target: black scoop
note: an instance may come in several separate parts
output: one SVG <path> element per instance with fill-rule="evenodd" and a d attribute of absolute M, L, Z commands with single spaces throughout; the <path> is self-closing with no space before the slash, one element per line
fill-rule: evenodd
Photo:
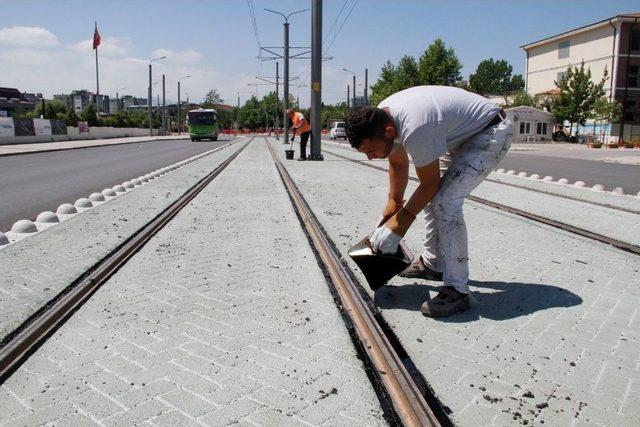
<path fill-rule="evenodd" d="M 371 289 L 375 291 L 387 283 L 393 277 L 406 269 L 413 261 L 413 257 L 411 253 L 403 242 L 400 243 L 398 250 L 395 254 L 390 254 L 374 253 L 370 244 L 369 237 L 366 237 L 351 248 L 348 253 L 349 255 L 362 271 Z"/>

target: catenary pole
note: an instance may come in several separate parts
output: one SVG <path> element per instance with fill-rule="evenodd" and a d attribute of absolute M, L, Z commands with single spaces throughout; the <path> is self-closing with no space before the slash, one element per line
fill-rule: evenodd
<path fill-rule="evenodd" d="M 321 145 L 321 133 L 322 127 L 321 118 L 322 98 L 321 94 L 322 68 L 322 0 L 312 0 L 312 28 L 311 81 L 311 137 L 310 160 L 322 160 Z"/>

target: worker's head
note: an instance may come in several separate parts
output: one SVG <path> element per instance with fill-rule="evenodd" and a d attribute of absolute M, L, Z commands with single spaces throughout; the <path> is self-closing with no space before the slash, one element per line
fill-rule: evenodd
<path fill-rule="evenodd" d="M 346 133 L 351 145 L 359 151 L 365 154 L 370 159 L 386 158 L 389 154 L 393 146 L 393 140 L 395 136 L 395 127 L 393 122 L 387 112 L 381 109 L 373 107 L 362 107 L 349 112 L 346 119 Z"/>
<path fill-rule="evenodd" d="M 290 108 L 286 110 L 286 113 L 287 117 L 292 117 L 294 115 L 295 111 L 295 110 Z"/>

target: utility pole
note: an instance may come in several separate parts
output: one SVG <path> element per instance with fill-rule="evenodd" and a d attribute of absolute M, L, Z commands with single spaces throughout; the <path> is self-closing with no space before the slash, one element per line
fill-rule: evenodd
<path fill-rule="evenodd" d="M 322 0 L 312 0 L 312 27 L 311 80 L 311 135 L 310 160 L 323 160 L 321 149 L 321 132 L 322 128 L 321 117 L 322 94 L 321 90 L 322 74 Z"/>
<path fill-rule="evenodd" d="M 279 64 L 276 60 L 276 94 L 275 115 L 275 139 L 279 141 L 279 117 L 278 113 L 279 97 Z"/>
<path fill-rule="evenodd" d="M 162 77 L 162 135 L 166 135 L 167 131 L 166 126 L 166 101 L 165 94 L 166 96 L 165 85 L 165 74 L 163 74 Z"/>
<path fill-rule="evenodd" d="M 369 105 L 368 98 L 368 68 L 365 68 L 364 88 L 363 90 L 364 100 L 364 105 L 367 106 Z"/>
<path fill-rule="evenodd" d="M 350 107 L 350 87 L 351 86 L 347 85 L 347 109 L 351 108 Z"/>
<path fill-rule="evenodd" d="M 240 108 L 240 96 L 238 91 L 237 98 L 237 112 L 236 131 L 236 136 L 238 136 L 239 130 L 239 126 Z"/>
<path fill-rule="evenodd" d="M 178 135 L 182 134 L 181 133 L 181 122 L 180 109 L 181 111 L 180 88 L 181 90 L 180 81 L 183 79 L 190 78 L 190 74 L 186 76 L 180 77 L 177 82 L 178 97 L 177 110 L 177 123 Z"/>

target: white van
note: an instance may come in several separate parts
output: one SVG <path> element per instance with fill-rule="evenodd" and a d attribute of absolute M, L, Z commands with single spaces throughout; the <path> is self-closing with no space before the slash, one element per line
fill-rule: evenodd
<path fill-rule="evenodd" d="M 346 140 L 347 139 L 346 132 L 346 126 L 345 122 L 339 121 L 338 122 L 334 122 L 329 132 L 329 135 L 330 139 L 335 140 L 338 138 L 342 138 Z"/>

